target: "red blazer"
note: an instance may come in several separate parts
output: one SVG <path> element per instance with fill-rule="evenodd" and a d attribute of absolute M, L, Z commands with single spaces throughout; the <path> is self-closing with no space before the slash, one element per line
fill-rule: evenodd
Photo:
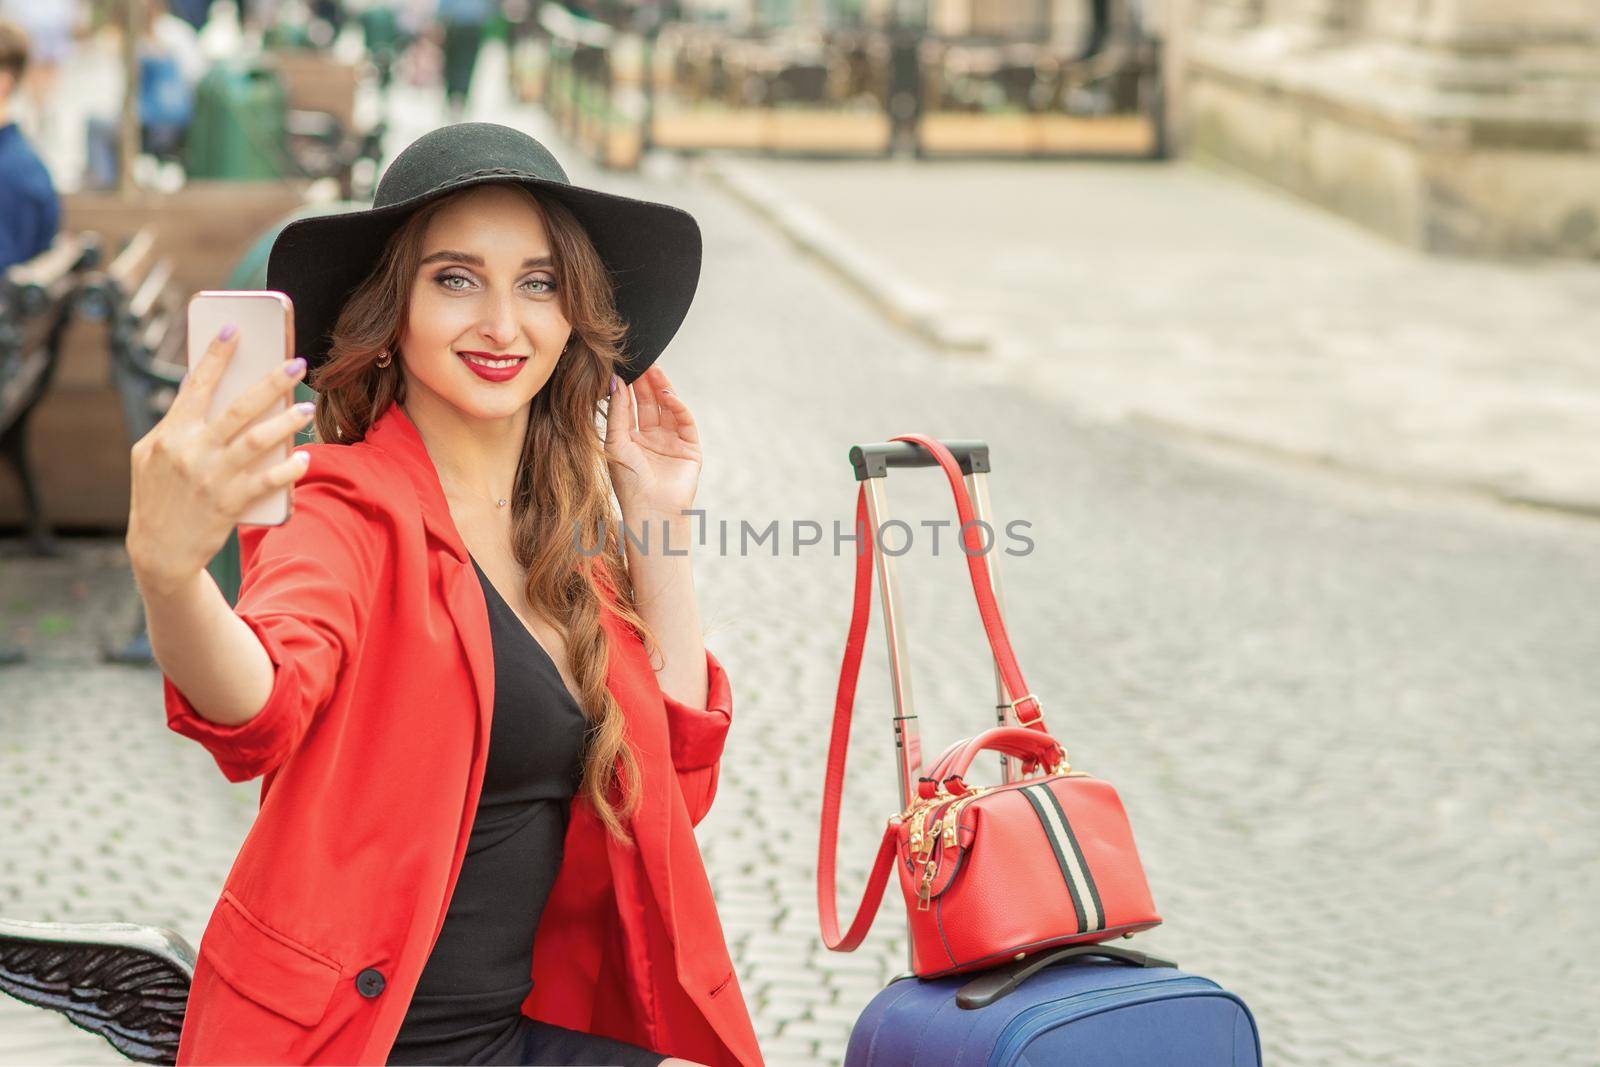
<path fill-rule="evenodd" d="M 391 405 L 361 443 L 310 445 L 311 468 L 295 486 L 292 519 L 278 527 L 241 527 L 242 584 L 236 610 L 261 640 L 277 671 L 262 712 L 238 727 L 219 726 L 200 717 L 170 679 L 163 679 L 168 726 L 205 746 L 230 782 L 263 775 L 260 808 L 202 937 L 180 1044 L 178 1063 L 384 1064 L 443 922 L 477 807 L 494 704 L 492 648 L 483 592 L 418 431 L 398 405 Z M 693 829 L 712 803 L 731 712 L 729 681 L 708 652 L 709 706 L 689 707 L 663 694 L 638 636 L 608 609 L 602 613 L 610 644 L 609 689 L 619 700 L 642 771 L 642 800 L 629 846 L 612 841 L 583 797 L 574 797 L 563 862 L 536 936 L 526 1015 L 714 1065 L 759 1065 L 761 1054 L 725 941 Z"/>

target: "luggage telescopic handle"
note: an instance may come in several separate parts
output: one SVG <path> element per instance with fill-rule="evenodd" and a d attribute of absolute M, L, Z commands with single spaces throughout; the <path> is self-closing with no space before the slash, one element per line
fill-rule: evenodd
<path fill-rule="evenodd" d="M 929 467 L 939 465 L 939 460 L 926 449 L 916 444 L 899 440 L 852 446 L 849 457 L 858 481 L 885 476 L 889 468 Z M 987 473 L 991 470 L 988 443 L 978 440 L 940 441 L 954 457 L 963 475 Z"/>

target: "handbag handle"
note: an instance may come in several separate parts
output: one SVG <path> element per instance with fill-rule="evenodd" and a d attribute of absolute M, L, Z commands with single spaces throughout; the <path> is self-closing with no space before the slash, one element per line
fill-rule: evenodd
<path fill-rule="evenodd" d="M 962 778 L 980 753 L 987 750 L 998 751 L 1032 764 L 1054 764 L 1065 758 L 1065 750 L 1053 737 L 1032 729 L 1006 726 L 991 728 L 965 742 L 938 765 L 930 777 L 941 783 L 951 778 Z"/>
<path fill-rule="evenodd" d="M 838 826 L 851 720 L 872 595 L 873 534 L 868 519 L 865 483 L 858 490 L 855 526 L 862 539 L 858 545 L 853 606 L 842 663 L 826 765 L 817 868 L 818 917 L 825 946 L 833 951 L 852 951 L 861 943 L 873 922 L 893 866 L 896 850 L 896 822 L 891 819 L 880 843 L 863 896 L 847 931 L 840 933 L 836 878 Z M 1026 687 L 993 593 L 986 560 L 981 552 L 966 552 L 982 623 L 1013 707 L 1025 728 L 1046 737 L 1040 704 Z M 956 459 L 941 442 L 922 434 L 905 434 L 891 439 L 915 443 L 930 452 L 945 472 L 955 499 L 963 544 L 976 550 L 982 544 L 972 544 L 974 510 Z M 1032 701 L 1034 716 L 1026 720 L 1019 705 Z"/>
<path fill-rule="evenodd" d="M 964 738 L 950 744 L 930 765 L 933 769 L 928 772 L 928 777 L 936 782 L 941 780 L 940 773 L 948 764 L 951 759 L 971 738 Z"/>

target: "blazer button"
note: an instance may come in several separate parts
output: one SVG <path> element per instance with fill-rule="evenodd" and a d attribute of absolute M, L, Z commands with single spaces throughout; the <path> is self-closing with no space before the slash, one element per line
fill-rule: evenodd
<path fill-rule="evenodd" d="M 384 976 L 377 970 L 373 968 L 366 968 L 359 973 L 356 979 L 356 985 L 359 993 L 364 997 L 375 998 L 382 992 L 386 984 Z"/>

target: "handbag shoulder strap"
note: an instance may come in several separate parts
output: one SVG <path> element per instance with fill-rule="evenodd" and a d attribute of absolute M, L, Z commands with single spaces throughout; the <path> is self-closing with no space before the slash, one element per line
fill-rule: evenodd
<path fill-rule="evenodd" d="M 866 488 L 863 483 L 858 490 L 855 524 L 857 548 L 853 605 L 836 697 L 823 790 L 817 873 L 818 910 L 823 940 L 829 950 L 851 951 L 860 945 L 876 916 L 895 858 L 897 824 L 892 818 L 880 843 L 860 905 L 847 931 L 840 933 L 837 902 L 836 865 L 841 798 L 855 694 L 872 599 L 873 533 L 868 522 Z M 995 599 L 982 551 L 966 552 L 982 621 L 1013 706 L 1031 700 L 1035 716 L 1023 724 L 1044 732 L 1045 728 L 1038 702 L 1026 688 Z M 930 450 L 945 471 L 955 494 L 963 541 L 971 550 L 983 547 L 967 538 L 976 534 L 972 505 L 956 460 L 940 442 L 924 435 L 906 434 L 892 439 L 910 441 Z"/>
<path fill-rule="evenodd" d="M 863 897 L 848 931 L 841 936 L 837 908 L 836 863 L 840 806 L 856 686 L 870 613 L 873 555 L 864 484 L 859 488 L 856 513 L 857 557 L 853 606 L 838 687 L 826 766 L 822 804 L 817 875 L 818 908 L 823 940 L 828 950 L 853 951 L 864 939 L 878 910 L 895 855 L 895 824 L 892 819 L 879 846 Z"/>
<path fill-rule="evenodd" d="M 1010 641 L 1005 624 L 994 596 L 986 553 L 992 546 L 984 547 L 972 503 L 957 460 L 941 442 L 927 435 L 912 433 L 897 436 L 890 439 L 915 443 L 931 453 L 945 472 L 953 493 L 961 525 L 960 534 L 982 622 L 1003 681 L 1020 725 L 1045 731 L 1040 703 L 1027 687 Z M 1031 716 L 1023 707 L 1032 704 Z"/>

